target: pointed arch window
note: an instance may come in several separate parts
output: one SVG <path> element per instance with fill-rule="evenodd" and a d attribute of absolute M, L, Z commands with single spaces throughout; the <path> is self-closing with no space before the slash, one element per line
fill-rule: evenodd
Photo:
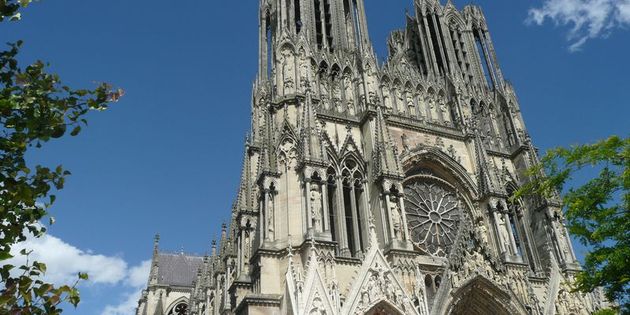
<path fill-rule="evenodd" d="M 339 166 L 340 170 L 337 170 L 332 166 L 328 168 L 326 185 L 328 202 L 330 229 L 332 236 L 332 240 L 339 243 L 339 254 L 354 257 L 360 257 L 366 247 L 366 217 L 365 213 L 366 209 L 365 188 L 364 176 L 361 170 L 359 163 L 353 157 L 345 158 Z M 336 175 L 341 173 L 341 177 Z"/>
<path fill-rule="evenodd" d="M 530 243 L 531 238 L 529 237 L 527 220 L 524 216 L 524 209 L 521 200 L 516 200 L 512 202 L 508 200 L 508 209 L 507 213 L 509 218 L 513 236 L 516 244 L 517 254 L 521 256 L 524 262 L 528 264 L 531 271 L 536 271 L 536 259 Z M 511 188 L 507 189 L 509 195 L 513 195 L 515 189 Z"/>
<path fill-rule="evenodd" d="M 302 27 L 301 12 L 300 0 L 294 0 L 294 16 L 296 32 L 298 35 L 300 32 Z"/>

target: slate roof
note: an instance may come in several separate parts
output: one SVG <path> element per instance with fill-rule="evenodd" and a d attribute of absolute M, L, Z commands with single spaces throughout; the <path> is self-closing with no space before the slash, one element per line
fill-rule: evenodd
<path fill-rule="evenodd" d="M 194 256 L 182 254 L 159 253 L 157 258 L 158 262 L 158 284 L 192 287 L 193 285 L 193 281 L 196 280 L 198 269 L 203 265 L 203 257 L 199 256 Z"/>

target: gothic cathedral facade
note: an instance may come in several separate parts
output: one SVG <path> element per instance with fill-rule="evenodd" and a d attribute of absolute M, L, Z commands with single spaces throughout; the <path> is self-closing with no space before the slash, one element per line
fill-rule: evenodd
<path fill-rule="evenodd" d="M 606 305 L 601 293 L 573 294 L 567 284 L 580 268 L 565 227 L 558 198 L 512 199 L 511 194 L 528 179 L 525 171 L 539 159 L 527 132 L 513 87 L 503 77 L 481 8 L 470 5 L 458 10 L 451 1 L 444 5 L 437 0 L 415 0 L 413 13 L 406 14 L 406 28 L 392 32 L 388 41 L 389 57 L 379 64 L 369 39 L 364 0 L 260 0 L 259 69 L 252 96 L 250 136 L 246 142 L 240 188 L 232 210 L 231 222 L 223 227 L 222 236 L 209 255 L 202 257 L 160 251 L 156 243 L 148 285 L 138 304 L 137 315 L 309 314 L 469 314 L 473 315 L 492 314 L 588 314 Z"/>

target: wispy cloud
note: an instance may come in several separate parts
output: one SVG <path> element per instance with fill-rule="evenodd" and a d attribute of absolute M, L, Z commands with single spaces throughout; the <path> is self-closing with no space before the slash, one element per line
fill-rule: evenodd
<path fill-rule="evenodd" d="M 28 259 L 46 263 L 47 269 L 44 279 L 57 285 L 70 284 L 77 280 L 77 276 L 79 272 L 87 273 L 90 277 L 89 284 L 103 284 L 114 285 L 126 279 L 128 270 L 127 263 L 120 257 L 101 255 L 79 249 L 54 236 L 48 234 L 38 238 L 30 237 L 24 242 L 18 244 L 11 250 L 15 257 L 11 263 L 16 265 L 24 262 L 25 257 L 19 255 L 19 251 L 23 249 L 33 250 Z"/>
<path fill-rule="evenodd" d="M 12 249 L 13 259 L 7 262 L 16 265 L 24 264 L 25 258 L 18 253 L 22 249 L 27 249 L 32 251 L 28 258 L 32 261 L 36 260 L 46 263 L 48 269 L 43 279 L 56 285 L 71 284 L 78 279 L 78 273 L 83 272 L 89 274 L 89 280 L 80 286 L 103 286 L 116 292 L 122 292 L 119 304 L 104 306 L 102 315 L 133 315 L 143 287 L 147 284 L 151 261 L 147 260 L 135 266 L 131 266 L 121 257 L 96 254 L 91 251 L 82 250 L 54 236 L 47 234 L 39 238 L 30 237 L 24 242 L 17 245 Z"/>
<path fill-rule="evenodd" d="M 101 315 L 130 315 L 134 314 L 135 309 L 137 306 L 138 301 L 141 295 L 142 289 L 146 286 L 150 270 L 151 264 L 151 260 L 145 260 L 137 266 L 130 268 L 128 274 L 125 284 L 129 288 L 122 298 L 120 303 L 116 305 L 110 305 L 106 306 Z"/>
<path fill-rule="evenodd" d="M 568 27 L 567 35 L 567 39 L 570 43 L 569 50 L 573 52 L 579 51 L 588 40 L 609 35 L 611 31 L 617 28 L 624 28 L 630 26 L 630 0 L 544 0 L 542 7 L 530 9 L 527 22 L 539 25 L 543 25 L 547 19 L 559 26 Z"/>

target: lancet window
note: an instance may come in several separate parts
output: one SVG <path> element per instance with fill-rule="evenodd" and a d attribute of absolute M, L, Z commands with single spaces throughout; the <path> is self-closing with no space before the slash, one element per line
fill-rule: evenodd
<path fill-rule="evenodd" d="M 364 175 L 362 171 L 362 168 L 354 158 L 348 156 L 338 167 L 332 166 L 328 168 L 326 184 L 329 214 L 330 230 L 333 240 L 339 244 L 339 254 L 346 256 L 360 257 L 367 246 L 366 230 L 366 200 Z"/>
<path fill-rule="evenodd" d="M 530 238 L 528 235 L 528 225 L 525 218 L 523 205 L 521 200 L 516 200 L 513 202 L 508 202 L 508 213 L 510 222 L 516 245 L 517 253 L 522 257 L 523 261 L 527 263 L 532 271 L 536 271 L 536 259 L 530 243 Z M 507 190 L 510 195 L 515 191 L 510 186 Z"/>
<path fill-rule="evenodd" d="M 301 11 L 300 0 L 294 0 L 294 17 L 296 33 L 299 34 L 303 25 L 302 23 L 301 16 Z"/>

